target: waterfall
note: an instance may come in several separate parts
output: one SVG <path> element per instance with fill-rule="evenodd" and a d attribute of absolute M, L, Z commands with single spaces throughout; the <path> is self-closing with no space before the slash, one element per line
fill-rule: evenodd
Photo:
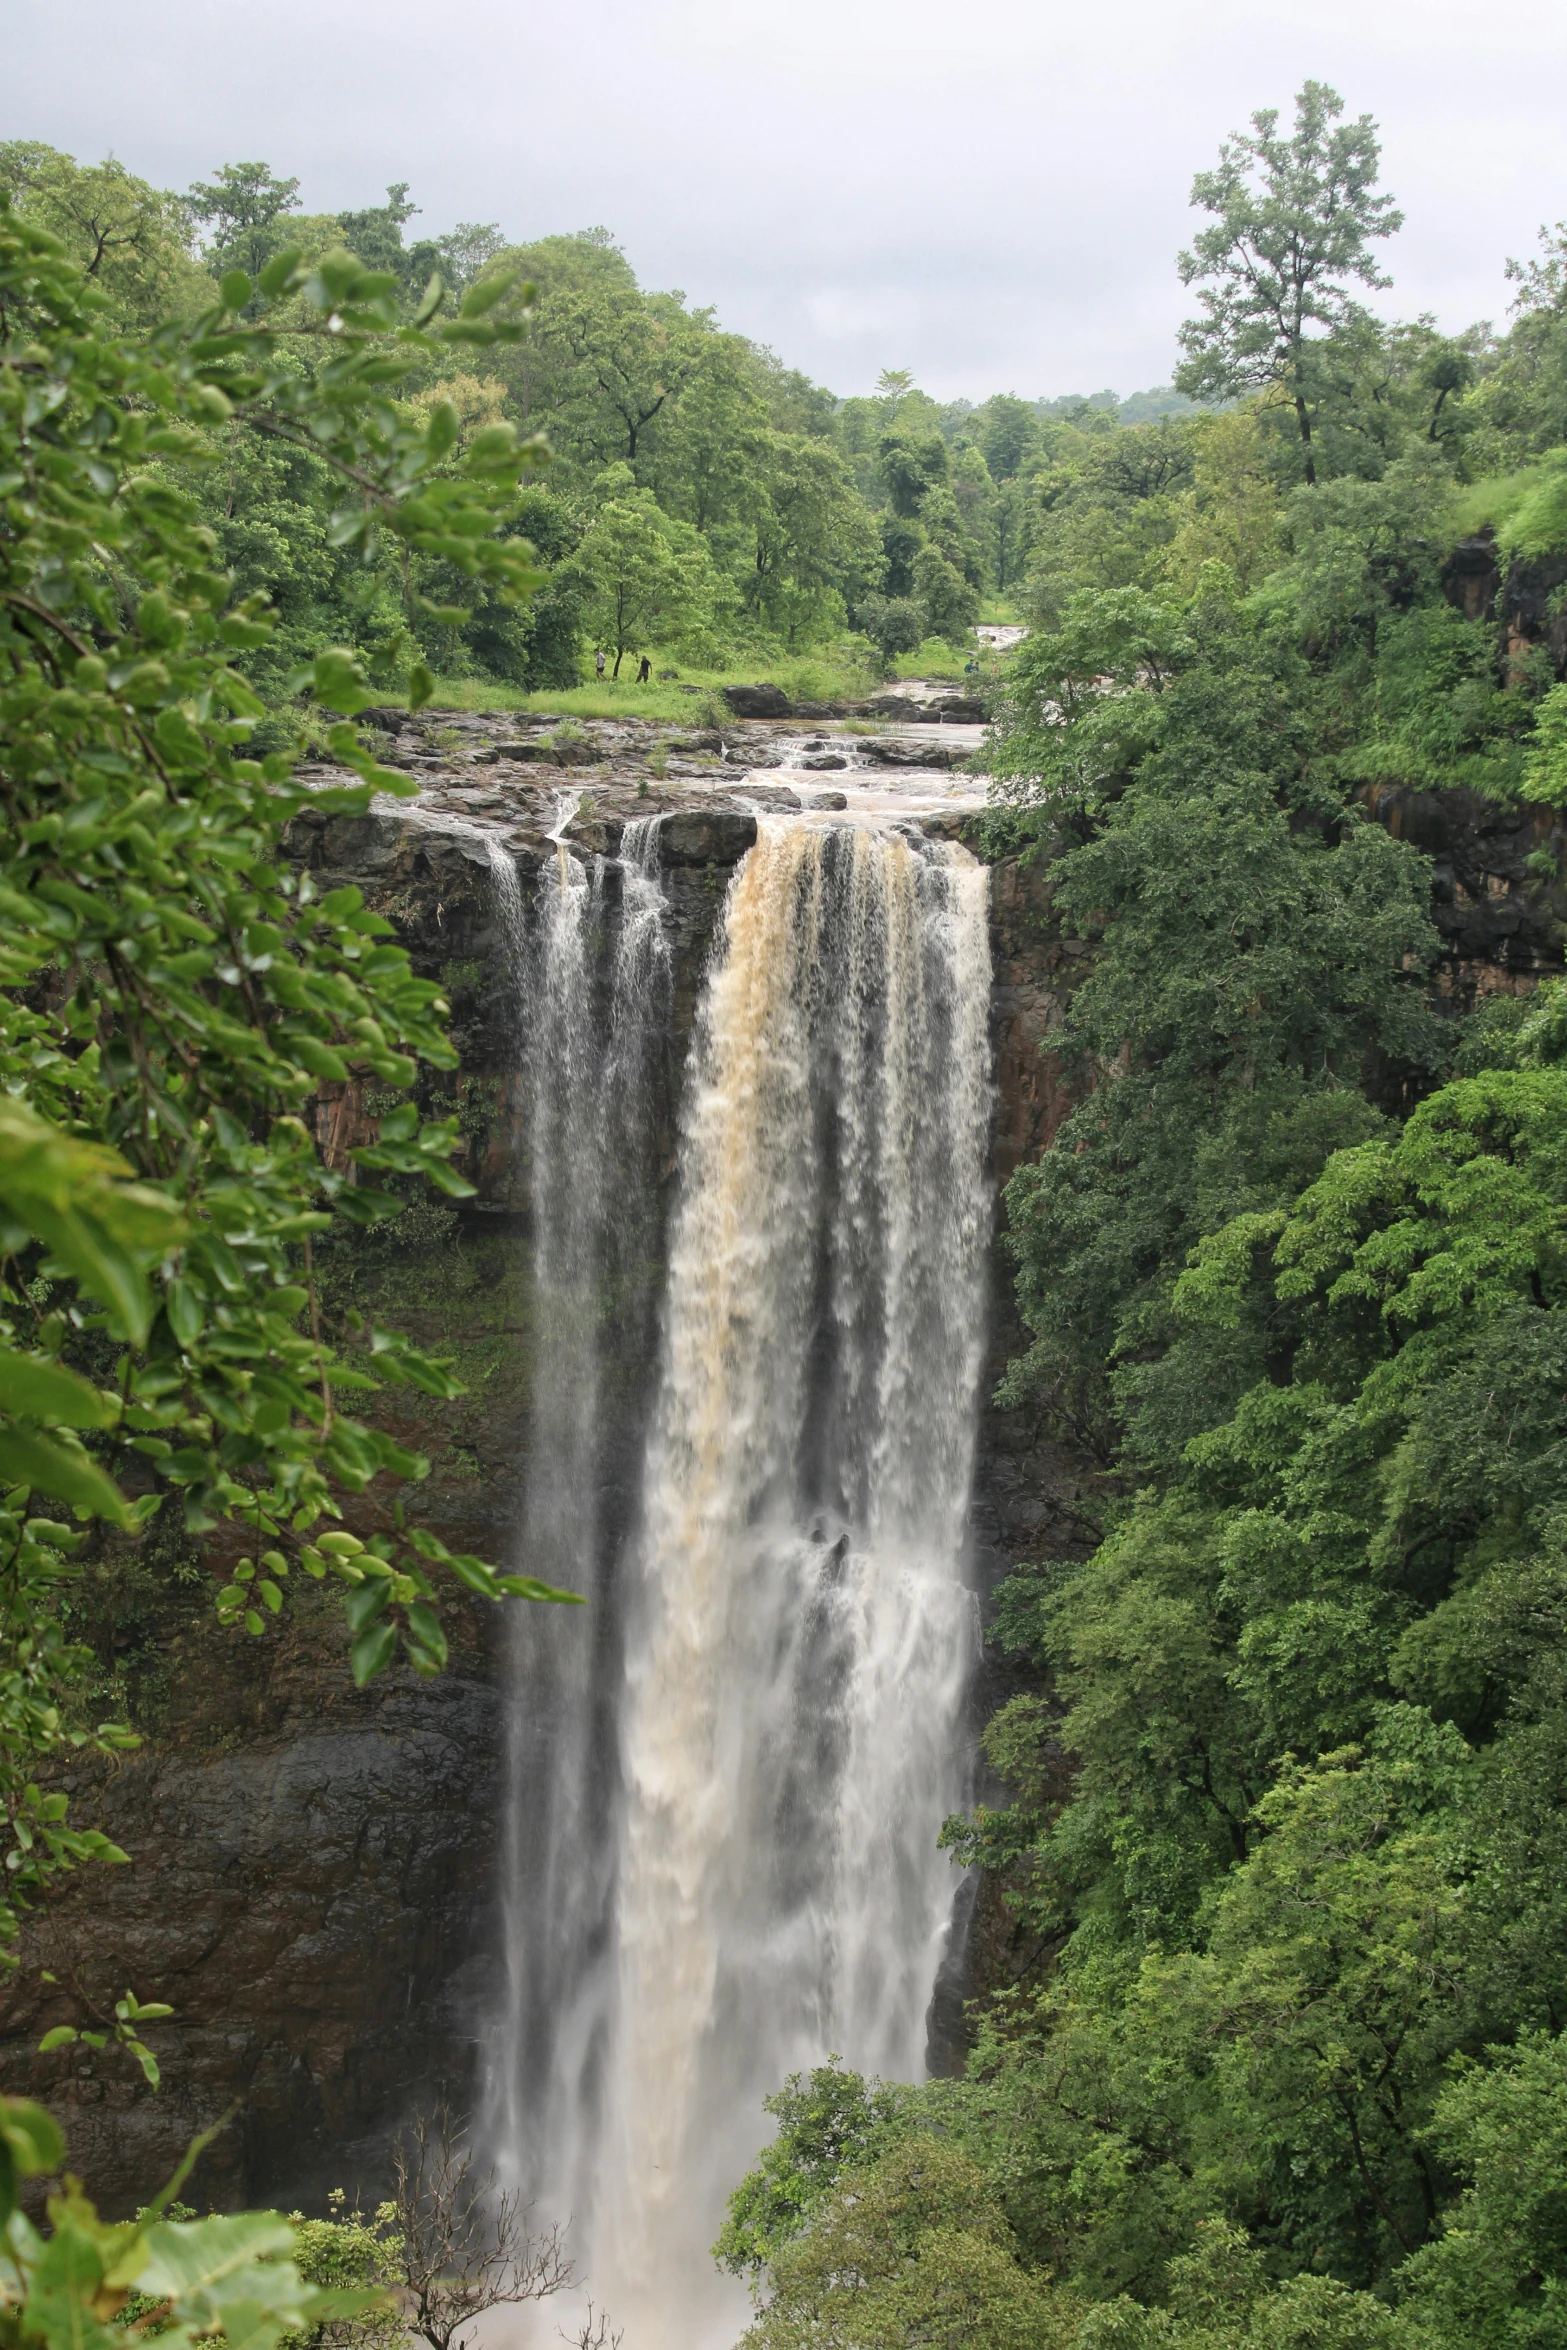
<path fill-rule="evenodd" d="M 502 1870 L 506 1988 L 492 2070 L 486 2133 L 509 2177 L 567 2211 L 584 2203 L 612 1990 L 610 1905 L 614 1871 L 615 1709 L 620 1664 L 613 1592 L 617 1529 L 604 1505 L 622 1420 L 621 1398 L 605 1394 L 617 1347 L 641 1352 L 656 1251 L 656 1194 L 650 1170 L 653 1064 L 668 1008 L 670 953 L 654 817 L 627 826 L 617 861 L 583 866 L 560 837 L 573 809 L 569 801 L 527 910 L 509 857 L 491 852 L 521 1032 L 532 1231 L 532 1427 L 521 1543 L 527 1570 L 587 1595 L 587 1610 L 510 1610 L 507 1849 Z"/>
<path fill-rule="evenodd" d="M 962 1794 L 960 1712 L 976 1634 L 961 1570 L 981 1348 L 989 1092 L 986 873 L 962 851 L 859 830 L 766 821 L 731 887 L 687 1075 L 659 1388 L 648 1444 L 620 1694 L 616 2005 L 590 2233 L 595 2286 L 638 2350 L 684 2350 L 733 2339 L 744 2314 L 707 2257 L 725 2201 L 764 2133 L 759 2100 L 789 2072 L 838 2050 L 852 2064 L 906 2079 L 923 2070 L 925 2023 L 955 1889 L 936 1835 Z"/>

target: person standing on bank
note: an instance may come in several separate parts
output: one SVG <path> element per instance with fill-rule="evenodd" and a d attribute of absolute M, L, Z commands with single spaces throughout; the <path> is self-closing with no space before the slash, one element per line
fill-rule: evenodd
<path fill-rule="evenodd" d="M 601 684 L 604 680 L 606 668 L 606 655 L 602 648 L 597 651 L 595 665 L 597 679 Z"/>
<path fill-rule="evenodd" d="M 651 674 L 651 665 L 650 658 L 645 655 L 641 658 L 637 682 L 643 685 L 649 681 Z"/>

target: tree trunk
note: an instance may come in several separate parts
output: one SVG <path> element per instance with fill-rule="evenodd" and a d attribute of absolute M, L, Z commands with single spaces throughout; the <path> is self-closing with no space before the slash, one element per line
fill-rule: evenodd
<path fill-rule="evenodd" d="M 1297 391 L 1294 402 L 1305 455 L 1305 478 L 1308 486 L 1316 486 L 1316 479 L 1310 418 L 1304 397 Z"/>

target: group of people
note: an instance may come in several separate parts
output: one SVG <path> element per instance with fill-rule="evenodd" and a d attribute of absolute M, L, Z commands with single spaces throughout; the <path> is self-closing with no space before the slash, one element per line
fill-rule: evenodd
<path fill-rule="evenodd" d="M 649 682 L 651 675 L 651 660 L 645 653 L 640 660 L 636 682 L 643 684 Z M 605 679 L 607 658 L 605 651 L 601 648 L 596 653 L 595 667 L 597 679 L 601 682 Z"/>

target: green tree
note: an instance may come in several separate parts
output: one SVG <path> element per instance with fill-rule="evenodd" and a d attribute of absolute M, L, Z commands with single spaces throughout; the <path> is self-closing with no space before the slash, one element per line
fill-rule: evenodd
<path fill-rule="evenodd" d="M 873 596 L 862 599 L 855 608 L 855 623 L 878 650 L 885 674 L 892 674 L 899 655 L 916 650 L 929 632 L 929 616 L 923 604 L 911 598 Z"/>
<path fill-rule="evenodd" d="M 849 2073 L 835 2057 L 806 2075 L 792 2074 L 781 2088 L 764 2099 L 764 2110 L 777 2122 L 777 2134 L 730 2199 L 727 2220 L 713 2251 L 719 2265 L 736 2275 L 754 2276 L 767 2267 L 784 2244 L 796 2235 L 845 2169 L 865 2166 L 900 2132 L 900 2115 L 907 2100 L 899 2089 Z"/>
<path fill-rule="evenodd" d="M 215 274 L 238 269 L 256 278 L 287 242 L 287 215 L 299 210 L 298 179 L 279 179 L 265 162 L 223 164 L 209 183 L 194 183 L 186 199 L 191 215 L 208 227 L 207 257 Z"/>
<path fill-rule="evenodd" d="M 637 490 L 627 467 L 619 467 L 601 479 L 608 494 L 561 575 L 562 584 L 579 597 L 583 623 L 590 637 L 614 651 L 613 674 L 618 677 L 626 651 L 669 641 L 700 625 L 710 608 L 713 589 L 711 566 L 700 547 L 677 554 L 651 493 Z"/>
<path fill-rule="evenodd" d="M 1561 2038 L 1533 2031 L 1513 2047 L 1488 2050 L 1489 2064 L 1461 2063 L 1440 2096 L 1427 2135 L 1471 2185 L 1445 2215 L 1442 2233 L 1399 2272 L 1400 2340 L 1424 2350 L 1462 2340 L 1482 2350 L 1557 2350 L 1567 2338 L 1567 2219 L 1562 2188 L 1567 2171 L 1567 2053 Z"/>
<path fill-rule="evenodd" d="M 766 408 L 753 379 L 748 350 L 739 338 L 713 334 L 704 341 L 696 364 L 684 383 L 659 442 L 653 482 L 663 507 L 705 531 L 731 518 L 749 516 L 758 506 L 771 436 Z"/>
<path fill-rule="evenodd" d="M 210 301 L 213 288 L 191 256 L 188 221 L 181 200 L 135 177 L 114 159 L 84 168 L 71 157 L 35 142 L 13 141 L 0 145 L 0 183 L 27 218 L 59 239 L 65 250 L 109 301 L 119 324 L 145 326 L 182 309 L 195 311 Z"/>
<path fill-rule="evenodd" d="M 1380 627 L 1389 616 L 1435 596 L 1443 551 L 1454 533 L 1444 528 L 1451 504 L 1451 479 L 1441 452 L 1418 442 L 1375 482 L 1345 477 L 1297 493 L 1287 508 L 1286 523 L 1294 544 L 1294 558 L 1284 576 L 1295 589 L 1300 623 L 1308 638 L 1337 650 L 1348 640 L 1361 642 L 1369 659 L 1376 660 Z"/>
<path fill-rule="evenodd" d="M 1191 201 L 1216 217 L 1178 261 L 1183 284 L 1198 283 L 1203 315 L 1180 329 L 1186 359 L 1176 373 L 1176 386 L 1193 397 L 1219 402 L 1276 386 L 1294 409 L 1307 483 L 1315 483 L 1310 369 L 1314 328 L 1330 336 L 1349 327 L 1357 311 L 1347 281 L 1378 289 L 1390 282 L 1378 268 L 1371 245 L 1403 225 L 1392 197 L 1375 192 L 1380 155 L 1371 117 L 1338 126 L 1344 102 L 1327 85 L 1309 80 L 1296 98 L 1293 136 L 1277 136 L 1277 110 L 1261 110 L 1252 117 L 1252 130 L 1224 142 L 1217 167 L 1194 178 Z"/>
<path fill-rule="evenodd" d="M 880 554 L 874 523 L 836 452 L 817 439 L 772 433 L 762 448 L 754 533 L 754 554 L 745 594 L 754 609 L 792 645 L 822 628 L 881 571 Z"/>
<path fill-rule="evenodd" d="M 1026 460 L 1038 438 L 1038 419 L 1031 405 L 1014 395 L 996 395 L 986 402 L 978 422 L 978 444 L 992 478 L 999 483 L 1011 480 L 1024 470 Z"/>
<path fill-rule="evenodd" d="M 581 446 L 602 464 L 624 461 L 634 469 L 649 457 L 649 435 L 699 366 L 711 324 L 709 314 L 687 315 L 676 295 L 646 296 L 604 285 L 551 298 L 540 310 L 540 332 L 570 364 L 563 404 Z"/>
<path fill-rule="evenodd" d="M 978 618 L 979 600 L 977 590 L 958 568 L 932 543 L 921 548 L 913 564 L 913 583 L 916 596 L 927 616 L 930 632 L 954 644 L 959 643 Z"/>
<path fill-rule="evenodd" d="M 436 241 L 443 276 L 454 293 L 461 294 L 503 254 L 506 240 L 497 224 L 459 222 L 453 230 Z"/>
<path fill-rule="evenodd" d="M 947 484 L 949 476 L 949 457 L 946 444 L 939 431 L 921 431 L 906 423 L 883 434 L 878 451 L 878 468 L 884 492 L 893 513 L 906 519 L 918 515 L 927 492 L 934 486 Z"/>
<path fill-rule="evenodd" d="M 996 2194 L 979 2167 L 926 2132 L 898 2141 L 873 2168 L 846 2171 L 812 2212 L 804 2228 L 777 2249 L 767 2271 L 762 2310 L 743 2338 L 749 2350 L 801 2350 L 825 2342 L 851 2342 L 864 2350 L 910 2350 L 916 2343 L 933 2349 L 1052 2350 L 1070 2340 L 1076 2311 L 1046 2281 L 1024 2269 Z"/>

